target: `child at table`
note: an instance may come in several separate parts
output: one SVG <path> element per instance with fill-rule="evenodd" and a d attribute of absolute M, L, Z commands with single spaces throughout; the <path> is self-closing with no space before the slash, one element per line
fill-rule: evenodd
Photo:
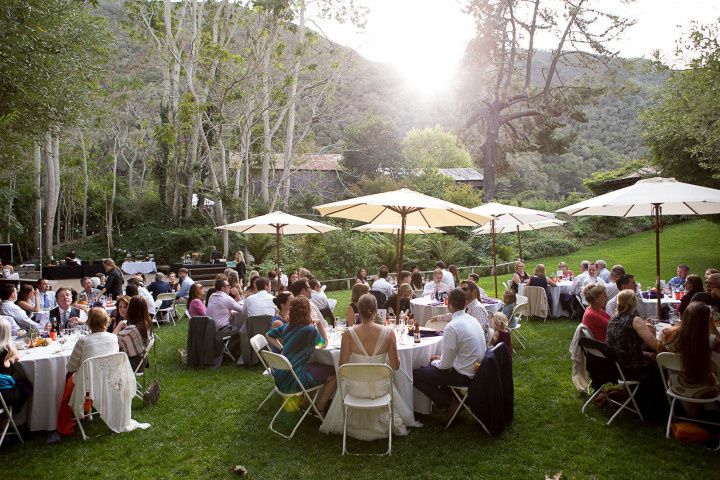
<path fill-rule="evenodd" d="M 503 304 L 500 311 L 504 314 L 507 319 L 511 319 L 510 328 L 516 328 L 517 322 L 513 315 L 513 312 L 517 301 L 517 297 L 514 291 L 510 290 L 506 290 L 503 294 L 502 301 L 503 299 Z"/>
<path fill-rule="evenodd" d="M 33 389 L 31 383 L 25 379 L 22 370 L 18 365 L 19 355 L 11 341 L 11 328 L 8 322 L 0 317 L 0 375 L 4 375 L 12 378 L 13 380 L 6 378 L 0 380 L 0 392 L 8 407 L 14 409 L 15 412 L 19 411 L 30 396 Z M 9 420 L 4 412 L 0 417 L 0 431 L 4 430 L 6 424 Z M 10 386 L 9 385 L 14 379 L 14 385 Z M 7 384 L 10 388 L 2 388 Z"/>
<path fill-rule="evenodd" d="M 494 346 L 501 342 L 505 343 L 510 359 L 512 358 L 512 342 L 508 319 L 506 315 L 501 312 L 493 313 L 492 321 L 494 332 L 492 339 L 492 345 Z"/>

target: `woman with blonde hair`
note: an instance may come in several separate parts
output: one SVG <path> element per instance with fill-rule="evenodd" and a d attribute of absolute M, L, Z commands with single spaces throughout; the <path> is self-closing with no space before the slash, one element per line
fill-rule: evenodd
<path fill-rule="evenodd" d="M 511 287 L 512 291 L 518 294 L 519 285 L 522 283 L 526 283 L 529 281 L 530 277 L 525 270 L 525 265 L 523 261 L 518 261 L 515 265 L 515 272 L 512 278 Z"/>
<path fill-rule="evenodd" d="M 346 311 L 346 324 L 348 327 L 360 322 L 358 303 L 359 300 L 362 295 L 369 293 L 369 287 L 367 284 L 357 283 L 352 287 L 351 294 L 351 300 Z"/>
<path fill-rule="evenodd" d="M 583 315 L 582 324 L 588 327 L 592 334 L 594 339 L 603 342 L 606 340 L 608 324 L 610 320 L 610 316 L 605 310 L 608 300 L 605 285 L 597 283 L 592 283 L 585 286 L 583 290 L 583 294 L 589 306 L 585 311 Z"/>
<path fill-rule="evenodd" d="M 22 407 L 31 394 L 33 389 L 32 384 L 26 380 L 23 370 L 18 365 L 19 355 L 11 341 L 11 325 L 0 317 L 0 375 L 6 375 L 11 377 L 15 380 L 15 384 L 11 387 L 2 390 L 3 397 L 8 406 L 18 412 Z M 0 425 L 3 421 L 0 417 Z"/>
<path fill-rule="evenodd" d="M 235 263 L 236 261 L 235 269 L 237 272 L 240 279 L 244 282 L 246 274 L 246 262 L 242 251 L 237 251 L 235 255 Z"/>
<path fill-rule="evenodd" d="M 550 287 L 556 287 L 556 282 L 546 276 L 544 264 L 539 264 L 535 266 L 534 275 L 530 277 L 528 282 L 528 286 L 534 286 L 543 288 L 545 290 L 549 309 L 552 310 L 553 303 Z"/>
<path fill-rule="evenodd" d="M 410 311 L 410 301 L 413 297 L 414 293 L 410 283 L 403 283 L 398 286 L 397 291 L 390 296 L 383 307 L 390 312 L 398 314 L 403 311 Z M 395 312 L 397 308 L 398 296 L 400 299 L 399 308 L 399 312 Z"/>

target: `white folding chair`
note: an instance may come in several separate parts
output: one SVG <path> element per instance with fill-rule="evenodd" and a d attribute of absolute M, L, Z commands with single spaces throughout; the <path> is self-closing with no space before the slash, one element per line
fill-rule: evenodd
<path fill-rule="evenodd" d="M 516 305 L 520 305 L 527 304 L 528 302 L 528 297 L 523 295 L 517 294 L 516 295 Z"/>
<path fill-rule="evenodd" d="M 256 354 L 259 358 L 264 370 L 262 375 L 271 376 L 271 370 L 266 363 L 264 359 L 260 354 L 260 351 L 267 350 L 268 346 L 268 342 L 265 336 L 261 334 L 257 334 L 250 339 L 250 344 Z M 267 396 L 259 406 L 257 410 L 259 411 L 262 407 L 269 399 L 275 395 L 276 391 L 274 387 Z"/>
<path fill-rule="evenodd" d="M 286 371 L 290 373 L 300 389 L 297 393 L 288 393 L 282 392 L 275 383 L 275 392 L 284 399 L 283 403 L 273 417 L 269 425 L 269 429 L 287 439 L 291 439 L 307 415 L 311 413 L 322 421 L 325 419 L 315 405 L 315 401 L 320 391 L 324 384 L 314 386 L 310 388 L 306 388 L 299 379 L 295 373 L 288 359 L 282 355 L 273 353 L 263 349 L 260 354 L 273 373 L 276 371 Z M 290 402 L 297 401 L 303 398 L 308 401 L 309 405 L 305 409 L 302 415 L 289 435 L 283 434 L 274 428 L 274 424 L 277 418 Z M 309 393 L 313 393 L 312 397 Z"/>
<path fill-rule="evenodd" d="M 8 429 L 12 426 L 13 431 L 8 434 L 15 434 L 19 438 L 21 443 L 25 443 L 19 431 L 13 418 L 12 408 L 8 407 L 5 401 L 1 389 L 0 392 L 0 419 L 4 414 L 8 416 L 8 421 L 4 428 L 0 434 L 0 447 L 8 433 Z"/>
<path fill-rule="evenodd" d="M 151 336 L 145 349 L 143 352 L 142 358 L 134 370 L 134 374 L 136 379 L 141 379 L 142 385 L 136 384 L 136 391 L 135 396 L 141 400 L 144 400 L 143 396 L 145 392 L 146 388 L 145 375 L 145 366 L 150 352 L 154 346 L 155 338 L 154 336 Z"/>
<path fill-rule="evenodd" d="M 382 455 L 390 455 L 392 448 L 393 406 L 393 371 L 387 364 L 361 363 L 352 363 L 340 366 L 338 373 L 339 392 L 343 408 L 343 440 L 342 455 L 350 454 L 347 449 L 347 422 L 349 410 L 353 409 L 366 410 L 387 407 L 389 412 L 388 433 L 388 450 Z M 366 385 L 375 384 L 379 382 L 386 382 L 388 392 L 379 395 L 374 397 L 358 396 L 349 392 L 347 386 L 351 381 Z"/>
<path fill-rule="evenodd" d="M 702 420 L 696 418 L 680 417 L 675 414 L 675 406 L 678 400 L 684 402 L 700 404 L 711 404 L 720 401 L 720 395 L 710 398 L 694 398 L 681 395 L 672 389 L 669 379 L 669 371 L 674 371 L 680 374 L 683 372 L 683 367 L 681 355 L 669 352 L 663 352 L 658 354 L 656 360 L 660 369 L 661 375 L 670 407 L 666 431 L 666 438 L 670 438 L 670 430 L 673 419 L 677 419 L 687 421 L 701 423 L 718 426 L 720 423 L 713 422 Z"/>
<path fill-rule="evenodd" d="M 175 304 L 176 298 L 175 293 L 163 293 L 158 295 L 157 300 L 161 302 L 170 301 L 171 305 L 165 308 L 158 308 L 156 312 L 155 319 L 158 321 L 169 322 L 171 321 L 176 326 L 176 321 L 177 313 L 175 309 Z"/>
<path fill-rule="evenodd" d="M 507 290 L 512 290 L 512 279 L 509 279 L 503 283 L 506 287 Z"/>
<path fill-rule="evenodd" d="M 472 415 L 472 416 L 480 425 L 487 434 L 490 435 L 489 431 L 482 421 L 472 412 L 467 402 L 469 391 L 469 387 L 465 386 L 448 386 L 455 397 L 460 403 L 458 407 L 449 421 L 446 426 L 445 429 L 449 428 L 457 416 L 463 408 Z"/>
<path fill-rule="evenodd" d="M 609 402 L 618 408 L 605 425 L 609 425 L 623 410 L 627 410 L 636 414 L 644 423 L 644 419 L 635 400 L 635 396 L 640 385 L 640 381 L 627 380 L 621 367 L 617 362 L 613 362 L 619 374 L 618 384 L 622 387 L 629 397 L 622 403 L 611 398 L 607 393 L 606 385 L 603 385 L 594 392 L 581 408 L 581 412 L 584 413 L 588 405 L 599 395 L 604 391 Z M 592 355 L 610 361 L 604 353 L 597 348 L 581 347 L 586 355 Z M 628 405 L 632 403 L 633 406 Z"/>
<path fill-rule="evenodd" d="M 515 327 L 511 328 L 511 332 L 513 339 L 514 344 L 516 340 L 522 347 L 524 351 L 525 347 L 523 340 L 527 341 L 521 332 L 520 332 L 522 316 L 526 313 L 527 309 L 527 302 L 522 304 L 517 304 L 514 308 L 511 316 L 515 319 L 516 325 Z M 513 352 L 515 352 L 515 348 L 513 346 Z"/>

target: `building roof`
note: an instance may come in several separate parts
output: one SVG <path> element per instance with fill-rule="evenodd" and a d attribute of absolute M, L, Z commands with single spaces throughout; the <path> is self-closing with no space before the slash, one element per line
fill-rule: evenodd
<path fill-rule="evenodd" d="M 303 154 L 302 156 L 294 158 L 291 167 L 293 170 L 316 171 L 336 171 L 341 170 L 340 162 L 342 158 L 342 154 Z M 284 170 L 284 159 L 282 154 L 274 154 L 275 170 Z"/>
<path fill-rule="evenodd" d="M 484 179 L 483 174 L 475 169 L 471 168 L 442 168 L 437 170 L 443 174 L 450 177 L 455 181 L 483 181 Z"/>

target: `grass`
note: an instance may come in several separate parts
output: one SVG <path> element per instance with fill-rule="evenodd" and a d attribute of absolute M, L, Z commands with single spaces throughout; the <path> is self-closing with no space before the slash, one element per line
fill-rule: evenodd
<path fill-rule="evenodd" d="M 30 435 L 23 446 L 12 440 L 0 447 L 0 478 L 235 478 L 227 470 L 238 463 L 247 467 L 250 477 L 259 479 L 332 477 L 338 479 L 413 477 L 418 478 L 539 478 L 563 470 L 563 478 L 643 479 L 652 478 L 718 478 L 718 454 L 699 446 L 682 445 L 665 439 L 662 427 L 644 425 L 628 414 L 621 415 L 609 428 L 602 423 L 609 415 L 591 406 L 588 417 L 579 412 L 585 396 L 577 393 L 570 380 L 570 362 L 567 348 L 576 324 L 565 319 L 526 323 L 523 327 L 529 346 L 513 358 L 516 400 L 514 424 L 499 438 L 489 438 L 467 420 L 445 432 L 437 415 L 419 417 L 425 427 L 411 430 L 409 436 L 394 439 L 392 457 L 340 457 L 341 437 L 320 434 L 315 419 L 307 419 L 292 441 L 285 440 L 269 431 L 267 427 L 277 405 L 277 398 L 259 412 L 255 410 L 270 389 L 270 381 L 262 376 L 259 368 L 239 368 L 227 362 L 217 370 L 194 370 L 181 365 L 176 349 L 186 343 L 187 323 L 160 329 L 157 347 L 162 394 L 158 406 L 144 408 L 136 403 L 132 418 L 153 424 L 148 430 L 112 435 L 102 421 L 96 420 L 86 427 L 91 439 L 85 443 L 76 436 L 51 447 L 45 445 L 45 435 Z M 720 263 L 715 243 L 719 227 L 703 222 L 693 222 L 664 231 L 664 258 L 674 269 L 674 263 L 687 260 L 694 271 Z M 646 234 L 639 234 L 637 250 L 631 248 L 633 238 L 617 240 L 568 256 L 568 260 L 603 257 L 609 262 L 619 262 L 642 276 L 652 272 L 652 251 L 643 246 Z M 384 445 L 382 441 L 369 443 L 351 442 L 350 450 L 381 451 Z M 336 312 L 344 312 L 350 292 L 330 292 L 339 301 Z M 683 248 L 674 247 L 672 241 L 682 241 Z M 482 283 L 487 289 L 492 282 L 487 278 Z"/>

